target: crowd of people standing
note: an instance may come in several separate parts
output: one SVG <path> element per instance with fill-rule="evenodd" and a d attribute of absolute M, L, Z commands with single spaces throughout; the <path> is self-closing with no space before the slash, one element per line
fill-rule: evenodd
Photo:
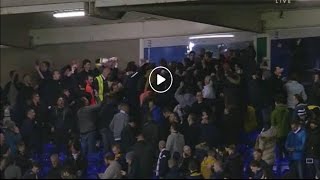
<path fill-rule="evenodd" d="M 1 171 L 1 177 L 6 179 L 21 178 L 40 178 L 41 164 L 30 159 L 35 155 L 45 153 L 43 146 L 47 144 L 55 144 L 55 151 L 50 154 L 51 167 L 45 178 L 87 178 L 88 155 L 100 152 L 104 153 L 104 161 L 107 167 L 104 173 L 97 174 L 97 178 L 103 179 L 138 178 L 147 179 L 151 178 L 172 179 L 182 178 L 195 179 L 251 178 L 256 179 L 275 178 L 273 167 L 277 159 L 290 159 L 290 171 L 284 176 L 296 178 L 320 178 L 320 81 L 319 72 L 315 73 L 311 88 L 307 91 L 299 81 L 299 75 L 291 71 L 286 81 L 282 76 L 283 68 L 274 66 L 271 71 L 265 63 L 256 64 L 254 50 L 250 48 L 238 52 L 232 51 L 221 55 L 219 59 L 213 58 L 211 52 L 203 50 L 197 53 L 192 50 L 182 62 L 169 62 L 161 60 L 160 65 L 168 68 L 173 76 L 173 85 L 166 93 L 155 93 L 148 83 L 149 74 L 157 65 L 141 60 L 138 66 L 134 61 L 128 63 L 125 69 L 118 68 L 118 58 L 96 60 L 94 69 L 90 60 L 83 60 L 80 67 L 76 62 L 53 71 L 48 61 L 35 64 L 35 74 L 24 74 L 21 79 L 18 72 L 14 70 L 9 72 L 10 80 L 1 91 Z M 254 149 L 251 162 L 247 165 L 238 148 L 243 144 Z M 256 131 L 260 132 L 253 143 L 243 139 L 245 135 Z M 59 155 L 62 151 L 68 155 L 64 163 L 59 162 Z M 169 87 L 170 83 L 166 81 L 159 86 L 163 88 Z M 164 77 L 169 77 L 169 73 L 158 71 Z"/>

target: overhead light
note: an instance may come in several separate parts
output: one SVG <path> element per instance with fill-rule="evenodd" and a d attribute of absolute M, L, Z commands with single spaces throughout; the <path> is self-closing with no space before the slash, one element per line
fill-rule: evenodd
<path fill-rule="evenodd" d="M 61 18 L 74 17 L 78 17 L 85 16 L 85 11 L 70 11 L 66 12 L 58 12 L 53 14 L 54 17 L 57 18 Z"/>
<path fill-rule="evenodd" d="M 190 40 L 195 39 L 199 39 L 214 38 L 230 38 L 235 36 L 232 34 L 203 34 L 205 35 L 201 35 L 193 36 L 189 37 Z"/>

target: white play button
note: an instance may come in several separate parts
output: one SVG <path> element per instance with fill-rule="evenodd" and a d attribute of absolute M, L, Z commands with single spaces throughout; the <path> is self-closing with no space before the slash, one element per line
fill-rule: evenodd
<path fill-rule="evenodd" d="M 158 74 L 157 75 L 157 79 L 156 82 L 157 80 L 157 85 L 159 85 L 165 81 L 167 80 L 162 76 Z"/>
<path fill-rule="evenodd" d="M 159 93 L 164 93 L 168 91 L 171 87 L 173 82 L 173 77 L 169 69 L 165 67 L 161 66 L 158 66 L 151 71 L 149 75 L 149 84 L 153 91 Z M 168 81 L 168 84 L 167 82 L 164 86 L 160 85 L 162 84 L 166 81 Z M 164 74 L 166 75 L 170 75 L 168 76 L 164 76 Z M 170 84 L 169 82 L 170 80 Z"/>

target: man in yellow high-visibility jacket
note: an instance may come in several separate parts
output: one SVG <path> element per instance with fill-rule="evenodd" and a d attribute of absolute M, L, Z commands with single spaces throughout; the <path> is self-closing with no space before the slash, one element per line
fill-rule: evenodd
<path fill-rule="evenodd" d="M 102 102 L 104 98 L 104 97 L 109 91 L 108 81 L 107 80 L 111 72 L 110 68 L 104 68 L 101 74 L 95 78 L 93 83 L 97 100 L 97 102 Z"/>

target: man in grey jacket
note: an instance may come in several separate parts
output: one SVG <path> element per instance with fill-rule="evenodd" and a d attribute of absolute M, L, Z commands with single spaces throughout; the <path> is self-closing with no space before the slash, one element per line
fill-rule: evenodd
<path fill-rule="evenodd" d="M 121 135 L 122 131 L 127 125 L 129 121 L 129 115 L 128 117 L 129 110 L 129 106 L 126 104 L 123 103 L 119 105 L 119 108 L 120 112 L 114 115 L 114 116 L 111 122 L 109 127 L 110 129 L 113 133 L 114 138 L 115 142 L 117 142 L 121 141 Z"/>
<path fill-rule="evenodd" d="M 84 153 L 84 154 L 91 153 L 95 152 L 96 138 L 96 128 L 97 130 L 96 124 L 97 114 L 100 108 L 100 105 L 96 105 L 90 106 L 88 99 L 82 96 L 80 104 L 80 108 L 77 113 L 78 121 L 78 125 L 80 133 L 81 143 L 82 149 Z"/>
<path fill-rule="evenodd" d="M 122 167 L 121 166 L 115 159 L 115 155 L 112 153 L 107 153 L 105 156 L 104 160 L 107 166 L 108 166 L 104 173 L 98 175 L 100 179 L 121 179 L 122 175 L 121 176 L 121 171 Z"/>

